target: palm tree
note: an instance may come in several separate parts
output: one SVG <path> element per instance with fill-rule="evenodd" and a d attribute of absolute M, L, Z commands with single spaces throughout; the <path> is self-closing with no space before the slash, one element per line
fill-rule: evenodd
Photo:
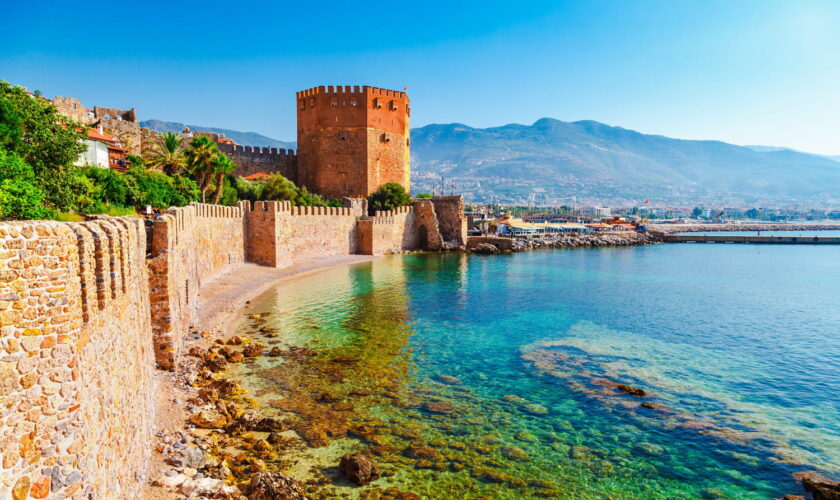
<path fill-rule="evenodd" d="M 216 157 L 220 152 L 215 142 L 205 136 L 199 136 L 192 139 L 189 144 L 190 146 L 185 152 L 187 169 L 200 188 L 202 195 L 202 202 L 206 202 L 206 192 L 214 172 L 214 165 Z"/>
<path fill-rule="evenodd" d="M 150 148 L 146 152 L 146 163 L 150 168 L 161 171 L 169 176 L 177 174 L 185 165 L 184 151 L 181 147 L 181 139 L 179 135 L 171 132 L 161 134 L 159 143 Z"/>
<path fill-rule="evenodd" d="M 230 157 L 220 151 L 214 159 L 213 170 L 216 176 L 216 183 L 214 204 L 218 204 L 222 194 L 223 184 L 225 176 L 231 173 L 236 169 L 236 165 Z"/>

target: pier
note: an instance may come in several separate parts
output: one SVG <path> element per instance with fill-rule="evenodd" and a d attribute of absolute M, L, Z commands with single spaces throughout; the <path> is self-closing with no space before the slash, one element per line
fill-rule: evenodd
<path fill-rule="evenodd" d="M 736 243 L 759 244 L 840 244 L 840 237 L 832 236 L 769 236 L 747 235 L 689 235 L 663 234 L 663 241 L 669 243 Z"/>

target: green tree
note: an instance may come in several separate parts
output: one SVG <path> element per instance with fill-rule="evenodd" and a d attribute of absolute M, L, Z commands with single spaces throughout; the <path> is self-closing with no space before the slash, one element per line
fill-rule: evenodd
<path fill-rule="evenodd" d="M 0 145 L 8 151 L 14 153 L 32 168 L 35 178 L 35 183 L 44 192 L 44 203 L 57 210 L 68 210 L 73 206 L 75 199 L 73 178 L 77 170 L 73 164 L 85 149 L 82 138 L 80 125 L 62 115 L 46 100 L 33 97 L 25 92 L 22 88 L 0 80 Z"/>
<path fill-rule="evenodd" d="M 32 168 L 14 153 L 7 152 L 0 148 L 0 219 L 41 219 L 51 216 L 50 211 L 43 206 L 44 193 L 38 185 L 34 182 L 35 178 Z"/>
<path fill-rule="evenodd" d="M 236 169 L 236 165 L 230 157 L 220 151 L 214 159 L 213 166 L 213 170 L 216 177 L 215 194 L 214 203 L 218 204 L 223 192 L 223 184 L 226 176 L 231 173 Z"/>
<path fill-rule="evenodd" d="M 403 186 L 400 184 L 391 182 L 383 185 L 375 192 L 368 197 L 369 214 L 374 215 L 376 210 L 391 210 L 409 204 L 411 201 L 410 197 Z"/>
<path fill-rule="evenodd" d="M 87 178 L 91 180 L 95 188 L 94 193 L 95 199 L 104 203 L 122 207 L 126 206 L 128 191 L 125 179 L 123 175 L 109 168 L 101 168 L 95 167 L 86 167 L 81 170 Z"/>
<path fill-rule="evenodd" d="M 694 209 L 692 211 L 692 217 L 695 218 L 699 218 L 701 217 L 703 213 L 703 209 L 700 207 L 694 207 Z"/>
<path fill-rule="evenodd" d="M 433 197 L 430 193 L 419 193 L 415 195 L 415 198 L 420 199 L 429 199 Z"/>
<path fill-rule="evenodd" d="M 192 139 L 189 144 L 190 147 L 185 151 L 187 170 L 195 181 L 200 189 L 202 202 L 206 202 L 206 192 L 211 181 L 214 175 L 214 164 L 219 153 L 217 145 L 208 136 L 199 136 Z"/>
<path fill-rule="evenodd" d="M 280 174 L 276 173 L 270 175 L 266 181 L 261 193 L 264 200 L 290 201 L 294 204 L 299 195 L 298 190 L 294 183 Z"/>
<path fill-rule="evenodd" d="M 237 198 L 240 200 L 248 200 L 252 202 L 266 199 L 263 194 L 266 184 L 266 182 L 257 180 L 251 181 L 245 179 L 241 177 L 233 177 L 232 183 L 237 193 Z"/>
<path fill-rule="evenodd" d="M 185 165 L 184 149 L 181 146 L 181 139 L 179 135 L 171 132 L 166 132 L 161 135 L 158 142 L 148 149 L 145 153 L 145 162 L 148 167 L 162 172 L 171 176 L 180 173 Z"/>

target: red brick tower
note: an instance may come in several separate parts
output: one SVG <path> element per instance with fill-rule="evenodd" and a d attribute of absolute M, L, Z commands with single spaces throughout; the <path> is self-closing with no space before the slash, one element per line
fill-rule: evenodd
<path fill-rule="evenodd" d="M 298 168 L 297 183 L 316 193 L 332 197 L 361 197 L 369 195 L 385 183 L 396 182 L 409 189 L 409 128 L 410 102 L 406 93 L 366 86 L 321 86 L 297 92 L 298 156 Z"/>

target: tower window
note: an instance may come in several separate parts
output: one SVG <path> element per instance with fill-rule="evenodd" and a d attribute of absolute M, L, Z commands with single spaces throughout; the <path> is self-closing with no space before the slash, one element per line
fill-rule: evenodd
<path fill-rule="evenodd" d="M 382 108 L 382 103 L 380 98 L 374 98 L 374 108 L 378 108 L 376 109 Z"/>
<path fill-rule="evenodd" d="M 395 100 L 391 100 L 393 101 L 390 101 L 390 110 L 394 111 L 398 109 L 398 108 L 397 104 Z"/>
<path fill-rule="evenodd" d="M 390 138 L 389 138 L 387 133 L 383 133 L 381 137 L 381 142 L 390 142 Z"/>
<path fill-rule="evenodd" d="M 336 97 L 332 97 L 331 100 L 331 106 L 335 107 L 338 106 L 338 98 Z"/>
<path fill-rule="evenodd" d="M 350 99 L 350 105 L 355 107 L 356 105 L 357 107 L 357 99 L 355 96 L 351 96 Z"/>
<path fill-rule="evenodd" d="M 339 140 L 347 140 L 348 138 L 347 132 L 345 131 L 340 131 L 339 134 Z"/>

